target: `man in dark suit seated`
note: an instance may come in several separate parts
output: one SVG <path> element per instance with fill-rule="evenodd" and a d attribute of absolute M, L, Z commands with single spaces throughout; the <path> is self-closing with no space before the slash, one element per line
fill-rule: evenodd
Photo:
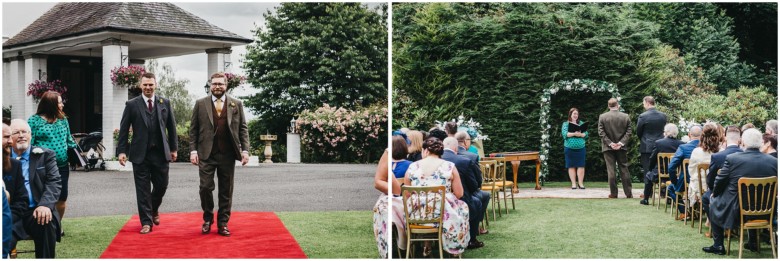
<path fill-rule="evenodd" d="M 714 187 L 715 178 L 717 175 L 719 170 L 722 168 L 727 156 L 734 153 L 741 152 L 743 150 L 739 147 L 740 139 L 740 128 L 736 126 L 728 126 L 726 130 L 726 136 L 727 146 L 724 150 L 714 154 L 712 154 L 706 182 L 708 189 L 702 196 L 702 206 L 705 213 L 709 213 L 710 196 Z"/>
<path fill-rule="evenodd" d="M 26 121 L 19 119 L 14 119 L 11 124 L 12 134 L 12 157 L 17 159 L 21 162 L 22 174 L 24 178 L 24 187 L 28 195 L 14 196 L 11 203 L 14 226 L 13 230 L 14 236 L 12 246 L 16 246 L 16 241 L 31 237 L 34 241 L 36 258 L 55 258 L 55 247 L 60 238 L 60 226 L 58 212 L 52 210 L 59 197 L 61 189 L 61 182 L 54 151 L 30 145 L 31 137 L 31 130 Z"/>
<path fill-rule="evenodd" d="M 454 163 L 458 171 L 464 190 L 463 196 L 460 199 L 464 201 L 469 207 L 469 231 L 471 240 L 468 245 L 469 249 L 484 247 L 484 243 L 477 240 L 479 224 L 484 216 L 484 207 L 479 196 L 482 179 L 481 172 L 478 166 L 473 165 L 471 161 L 467 158 L 456 154 L 457 146 L 457 139 L 450 137 L 444 139 L 443 145 L 444 149 L 441 159 Z"/>
<path fill-rule="evenodd" d="M 710 201 L 711 206 L 709 214 L 714 245 L 702 248 L 704 252 L 722 255 L 726 252 L 723 243 L 725 229 L 739 229 L 739 205 L 737 192 L 739 179 L 743 177 L 754 178 L 777 176 L 777 159 L 769 155 L 761 153 L 759 149 L 763 142 L 761 134 L 758 130 L 752 128 L 746 130 L 742 136 L 742 142 L 745 148 L 745 152 L 735 153 L 727 156 L 722 168 L 715 178 L 713 191 Z M 755 249 L 755 236 L 748 235 L 747 249 Z"/>
<path fill-rule="evenodd" d="M 680 145 L 670 161 L 667 170 L 670 176 L 671 185 L 667 186 L 667 192 L 673 201 L 676 197 L 674 192 L 684 190 L 685 182 L 690 181 L 690 175 L 684 175 L 685 177 L 683 180 L 683 175 L 677 176 L 678 167 L 681 167 L 684 160 L 690 158 L 693 151 L 699 144 L 702 133 L 702 127 L 698 125 L 695 125 L 689 129 L 688 135 L 690 139 L 690 142 Z M 685 218 L 685 206 L 678 206 L 679 213 L 681 213 L 679 219 Z M 682 168 L 682 171 L 687 174 L 688 170 L 687 168 Z"/>
<path fill-rule="evenodd" d="M 4 122 L 2 127 L 3 137 L 2 141 L 3 177 L 4 187 L 5 193 L 3 193 L 3 258 L 8 258 L 11 248 L 14 221 L 13 221 L 11 209 L 15 208 L 10 205 L 11 198 L 27 198 L 28 196 L 24 183 L 24 178 L 22 174 L 21 163 L 17 160 L 11 157 L 12 140 L 11 135 L 12 131 L 9 125 Z M 19 205 L 15 209 L 22 209 L 26 208 L 28 203 L 23 200 L 13 202 Z"/>
<path fill-rule="evenodd" d="M 455 134 L 455 138 L 458 142 L 458 146 L 457 155 L 466 157 L 470 160 L 473 166 L 476 166 L 475 170 L 478 174 L 477 177 L 482 177 L 481 169 L 479 167 L 479 156 L 472 152 L 467 151 L 466 146 L 466 140 L 471 138 L 465 131 L 460 131 Z M 484 210 L 487 208 L 491 195 L 489 192 L 481 191 L 480 189 L 479 193 L 475 193 L 475 194 L 482 204 Z M 488 232 L 485 228 L 479 228 L 479 234 L 487 234 Z M 480 222 L 482 221 L 480 218 Z M 484 213 L 483 216 L 484 219 Z"/>
<path fill-rule="evenodd" d="M 639 204 L 648 205 L 648 199 L 652 197 L 652 191 L 654 183 L 658 181 L 658 159 L 657 157 L 659 153 L 672 153 L 676 152 L 679 146 L 684 143 L 676 138 L 678 134 L 678 129 L 676 125 L 672 123 L 664 125 L 664 134 L 665 138 L 655 141 L 650 158 L 651 170 L 646 172 L 644 179 L 644 192 L 643 190 L 644 197 Z"/>

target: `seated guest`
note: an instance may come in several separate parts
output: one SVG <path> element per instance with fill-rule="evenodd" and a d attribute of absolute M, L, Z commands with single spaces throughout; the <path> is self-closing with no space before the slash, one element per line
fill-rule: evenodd
<path fill-rule="evenodd" d="M 7 258 L 11 249 L 12 237 L 12 230 L 14 223 L 12 217 L 10 202 L 11 198 L 27 198 L 27 191 L 25 188 L 24 178 L 22 174 L 21 163 L 17 160 L 11 158 L 11 136 L 12 130 L 7 124 L 3 123 L 2 129 L 3 135 L 2 144 L 3 192 L 3 258 Z M 27 203 L 21 200 L 14 203 L 21 205 L 13 209 L 22 209 L 26 207 Z"/>
<path fill-rule="evenodd" d="M 448 253 L 454 255 L 461 255 L 472 239 L 469 235 L 469 229 L 471 206 L 459 199 L 467 198 L 466 189 L 463 185 L 475 186 L 473 179 L 467 174 L 461 174 L 456 166 L 458 164 L 441 158 L 444 153 L 444 146 L 438 138 L 432 137 L 425 140 L 423 144 L 423 159 L 411 164 L 404 179 L 404 184 L 410 186 L 437 186 L 442 185 L 447 188 L 445 203 L 445 210 L 442 231 L 442 248 Z M 423 256 L 430 256 L 430 248 L 423 251 Z M 469 164 L 467 159 L 463 158 L 458 162 Z"/>
<path fill-rule="evenodd" d="M 12 134 L 12 157 L 20 159 L 21 167 L 27 196 L 12 197 L 13 219 L 15 223 L 13 228 L 14 240 L 11 247 L 16 246 L 16 241 L 30 237 L 34 240 L 36 258 L 55 258 L 55 247 L 60 235 L 60 220 L 57 212 L 53 211 L 61 190 L 61 183 L 54 151 L 30 145 L 31 131 L 26 121 L 19 119 L 14 119 L 11 124 Z"/>
<path fill-rule="evenodd" d="M 763 154 L 768 154 L 776 158 L 777 158 L 777 136 L 773 134 L 764 134 L 763 137 L 763 144 L 760 150 Z"/>
<path fill-rule="evenodd" d="M 746 123 L 748 124 L 744 124 L 741 128 L 741 132 L 743 132 L 743 133 L 748 129 L 755 128 L 754 124 L 750 123 Z"/>
<path fill-rule="evenodd" d="M 467 203 L 469 207 L 469 221 L 470 227 L 469 232 L 471 241 L 468 244 L 468 249 L 479 248 L 485 245 L 476 239 L 479 233 L 479 224 L 484 217 L 485 209 L 487 205 L 482 203 L 490 199 L 489 193 L 486 200 L 480 188 L 482 183 L 482 174 L 478 165 L 474 165 L 467 157 L 457 155 L 458 144 L 456 138 L 445 138 L 443 145 L 444 149 L 442 159 L 453 163 L 457 170 L 463 183 L 464 193 L 460 199 Z"/>
<path fill-rule="evenodd" d="M 376 189 L 383 193 L 380 196 L 373 209 L 373 227 L 379 253 L 381 258 L 387 259 L 388 247 L 386 240 L 387 231 L 386 227 L 388 215 L 387 211 L 388 207 L 388 201 L 389 187 L 392 187 L 393 194 L 400 194 L 401 186 L 397 179 L 388 179 L 387 163 L 387 149 L 380 159 L 375 175 L 374 184 Z M 406 249 L 405 225 L 403 205 L 401 197 L 395 196 L 392 197 L 393 205 L 393 210 L 390 214 L 393 224 L 396 229 L 398 237 L 396 246 L 402 249 Z"/>
<path fill-rule="evenodd" d="M 683 175 L 677 176 L 678 169 L 682 164 L 685 159 L 689 159 L 692 152 L 696 147 L 698 147 L 702 132 L 702 127 L 698 125 L 695 125 L 689 129 L 688 135 L 691 141 L 685 144 L 680 145 L 670 161 L 667 170 L 670 176 L 670 184 L 667 188 L 667 192 L 672 199 L 675 200 L 676 196 L 674 192 L 683 190 L 685 182 L 690 180 L 690 175 Z M 678 206 L 680 215 L 679 219 L 685 218 L 685 206 Z M 687 174 L 688 169 L 682 169 Z"/>
<path fill-rule="evenodd" d="M 445 131 L 442 130 L 438 128 L 434 128 L 429 131 L 429 137 L 435 137 L 442 141 L 446 138 L 448 137 L 448 136 Z M 427 138 L 426 139 L 427 141 Z"/>
<path fill-rule="evenodd" d="M 407 160 L 413 162 L 418 161 L 422 159 L 421 150 L 422 152 L 423 135 L 420 131 L 412 130 L 407 133 L 407 137 L 409 138 L 410 142 L 408 149 L 408 153 Z"/>
<path fill-rule="evenodd" d="M 673 153 L 677 151 L 678 147 L 684 143 L 676 138 L 678 134 L 678 126 L 672 123 L 669 123 L 664 126 L 664 138 L 655 141 L 650 160 L 651 162 L 651 169 L 645 176 L 644 181 L 645 185 L 644 190 L 644 197 L 639 204 L 648 205 L 648 199 L 652 197 L 653 184 L 658 181 L 658 160 L 657 155 L 660 153 Z"/>
<path fill-rule="evenodd" d="M 478 155 L 478 156 L 482 157 L 484 153 L 480 154 L 481 149 L 481 145 L 479 148 L 476 144 L 481 144 L 476 140 L 477 136 L 477 132 L 470 128 L 466 131 L 469 135 L 470 139 L 468 139 L 466 143 L 468 151 Z"/>
<path fill-rule="evenodd" d="M 457 131 L 458 126 L 456 122 L 446 122 L 444 128 L 445 132 L 447 135 L 447 137 L 454 137 L 454 136 Z"/>
<path fill-rule="evenodd" d="M 741 132 L 739 127 L 735 126 L 728 126 L 726 129 L 726 141 L 727 145 L 725 149 L 717 153 L 712 154 L 710 162 L 710 165 L 706 180 L 707 187 L 708 189 L 702 197 L 703 209 L 704 212 L 709 213 L 709 206 L 710 196 L 714 187 L 714 182 L 719 170 L 721 169 L 725 160 L 728 155 L 742 151 L 739 146 L 741 138 L 740 139 Z"/>
<path fill-rule="evenodd" d="M 479 156 L 465 149 L 470 141 L 470 137 L 465 131 L 460 131 L 455 134 L 455 138 L 458 142 L 457 155 L 467 157 L 472 163 L 472 167 L 476 173 L 476 177 L 480 177 L 480 185 L 481 183 L 482 176 L 481 169 L 479 166 Z M 491 197 L 491 194 L 488 192 L 479 190 L 479 192 L 474 194 L 482 203 L 483 208 L 486 208 Z M 487 234 L 488 231 L 480 227 L 479 234 Z"/>
<path fill-rule="evenodd" d="M 722 168 L 715 178 L 711 201 L 711 206 L 709 215 L 714 245 L 702 248 L 703 252 L 725 255 L 725 250 L 723 243 L 725 229 L 739 229 L 740 218 L 738 200 L 738 180 L 743 177 L 754 178 L 777 176 L 777 158 L 761 153 L 759 149 L 762 144 L 761 133 L 755 129 L 747 129 L 742 136 L 742 142 L 745 148 L 745 152 L 731 154 L 727 156 Z M 755 249 L 756 243 L 756 237 L 748 233 L 746 249 Z"/>
<path fill-rule="evenodd" d="M 768 134 L 772 134 L 776 136 L 777 134 L 777 132 L 778 120 L 773 119 L 766 122 L 765 133 Z"/>
<path fill-rule="evenodd" d="M 403 178 L 411 162 L 405 159 L 407 155 L 408 149 L 406 142 L 404 138 L 400 136 L 393 136 L 392 159 L 392 169 L 395 178 Z"/>
<path fill-rule="evenodd" d="M 700 140 L 699 146 L 692 151 L 687 172 L 691 175 L 688 190 L 689 206 L 692 206 L 700 200 L 700 192 L 699 187 L 700 187 L 697 168 L 699 164 L 705 164 L 711 161 L 712 154 L 719 152 L 720 136 L 718 126 L 714 123 L 708 123 L 704 125 L 702 136 Z M 705 184 L 701 184 L 702 190 L 707 191 L 708 189 Z M 704 181 L 706 178 L 706 172 L 705 175 L 701 177 Z"/>

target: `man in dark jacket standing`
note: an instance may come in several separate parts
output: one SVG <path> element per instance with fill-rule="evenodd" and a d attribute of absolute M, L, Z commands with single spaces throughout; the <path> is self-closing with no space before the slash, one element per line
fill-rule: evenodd
<path fill-rule="evenodd" d="M 745 131 L 742 136 L 742 141 L 745 148 L 745 152 L 731 154 L 727 156 L 722 168 L 715 178 L 714 186 L 711 199 L 711 208 L 708 216 L 711 222 L 713 245 L 702 249 L 704 252 L 717 254 L 721 255 L 725 254 L 723 242 L 725 229 L 739 229 L 739 222 L 738 183 L 739 179 L 743 177 L 750 178 L 757 178 L 777 176 L 777 159 L 769 155 L 761 153 L 759 150 L 763 142 L 761 133 L 757 130 L 752 128 Z M 752 243 L 755 247 L 755 237 L 748 235 L 748 248 Z"/>
<path fill-rule="evenodd" d="M 667 116 L 663 113 L 655 109 L 655 99 L 651 96 L 646 96 L 643 100 L 643 106 L 646 111 L 639 115 L 636 130 L 640 143 L 640 161 L 642 165 L 642 175 L 644 175 L 654 167 L 651 164 L 651 154 L 654 147 L 655 141 L 663 138 L 664 128 L 667 121 Z"/>

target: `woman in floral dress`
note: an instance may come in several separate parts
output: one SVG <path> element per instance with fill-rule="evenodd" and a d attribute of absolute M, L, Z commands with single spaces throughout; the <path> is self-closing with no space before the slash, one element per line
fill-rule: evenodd
<path fill-rule="evenodd" d="M 375 188 L 383 193 L 380 196 L 373 209 L 373 227 L 379 253 L 382 259 L 388 258 L 387 229 L 388 191 L 388 187 L 392 186 L 392 191 L 396 194 L 400 192 L 400 183 L 394 178 L 388 178 L 388 167 L 387 165 L 388 151 L 386 150 L 379 162 L 375 176 Z M 398 237 L 396 245 L 401 249 L 405 249 L 406 245 L 405 224 L 402 200 L 399 196 L 393 195 L 392 199 L 393 203 L 393 208 L 391 220 L 396 229 Z"/>
<path fill-rule="evenodd" d="M 409 168 L 404 179 L 404 184 L 408 186 L 438 186 L 442 185 L 446 187 L 445 202 L 445 211 L 443 219 L 442 236 L 442 248 L 448 253 L 454 255 L 461 255 L 466 248 L 470 240 L 469 229 L 469 213 L 467 204 L 459 199 L 463 194 L 463 189 L 458 172 L 453 163 L 443 160 L 440 158 L 443 153 L 443 144 L 438 138 L 432 137 L 424 141 L 422 148 L 422 160 L 412 163 Z"/>

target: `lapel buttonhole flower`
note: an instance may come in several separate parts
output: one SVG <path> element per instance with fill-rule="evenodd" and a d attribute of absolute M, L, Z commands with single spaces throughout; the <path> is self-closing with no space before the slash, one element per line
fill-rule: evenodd
<path fill-rule="evenodd" d="M 44 152 L 43 149 L 39 148 L 35 148 L 31 151 L 35 154 L 40 154 Z"/>
<path fill-rule="evenodd" d="M 231 102 L 231 107 L 235 107 L 236 106 L 234 102 Z"/>
<path fill-rule="evenodd" d="M 163 99 L 159 99 L 159 103 L 162 104 L 163 104 Z"/>

